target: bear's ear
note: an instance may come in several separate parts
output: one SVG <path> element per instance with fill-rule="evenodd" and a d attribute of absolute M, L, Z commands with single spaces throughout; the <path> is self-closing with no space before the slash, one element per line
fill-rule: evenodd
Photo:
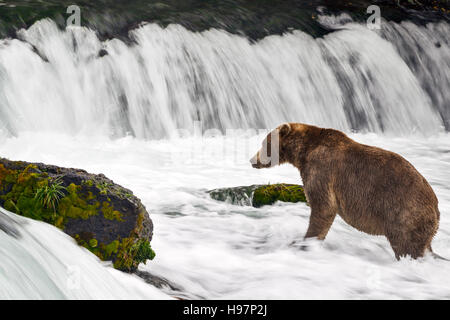
<path fill-rule="evenodd" d="M 289 134 L 291 130 L 291 127 L 289 123 L 285 123 L 285 124 L 280 125 L 278 129 L 280 137 L 283 137 Z"/>

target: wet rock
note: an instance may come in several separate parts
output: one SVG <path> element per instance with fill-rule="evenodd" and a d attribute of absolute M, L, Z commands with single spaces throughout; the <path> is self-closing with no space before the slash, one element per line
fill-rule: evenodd
<path fill-rule="evenodd" d="M 105 49 L 100 49 L 99 54 L 98 52 L 98 57 L 100 57 L 100 58 L 105 56 L 109 54 L 107 50 Z"/>
<path fill-rule="evenodd" d="M 422 24 L 433 21 L 449 21 L 450 4 L 449 0 L 365 0 L 355 1 L 333 0 L 314 0 L 308 1 L 292 0 L 253 1 L 243 0 L 212 1 L 188 0 L 161 0 L 152 3 L 142 0 L 132 0 L 124 1 L 104 0 L 79 3 L 82 14 L 81 25 L 96 31 L 101 40 L 117 38 L 128 43 L 134 43 L 129 31 L 137 27 L 143 22 L 156 23 L 163 27 L 172 24 L 179 24 L 192 31 L 203 31 L 213 28 L 222 29 L 234 34 L 244 35 L 253 40 L 257 40 L 272 34 L 282 34 L 293 29 L 303 31 L 314 37 L 321 37 L 332 31 L 319 24 L 317 14 L 337 15 L 346 11 L 356 22 L 365 23 L 368 17 L 366 10 L 372 4 L 380 7 L 384 20 L 399 22 L 404 20 Z M 49 3 L 35 0 L 17 1 L 15 8 L 5 8 L 0 14 L 0 38 L 17 37 L 17 30 L 30 27 L 34 22 L 47 18 L 53 19 L 62 30 L 66 27 L 67 13 L 67 3 L 55 1 Z"/>
<path fill-rule="evenodd" d="M 270 184 L 268 185 L 255 185 L 216 189 L 208 191 L 209 195 L 214 199 L 219 201 L 223 201 L 238 205 L 246 206 L 260 207 L 264 205 L 270 205 L 278 201 L 297 203 L 295 202 L 306 202 L 306 197 L 302 186 L 293 184 Z"/>
<path fill-rule="evenodd" d="M 156 287 L 161 289 L 166 287 L 173 291 L 182 291 L 179 287 L 168 280 L 162 277 L 157 276 L 150 273 L 146 271 L 138 270 L 137 270 L 133 273 L 143 279 L 145 282 L 150 284 Z"/>
<path fill-rule="evenodd" d="M 112 261 L 115 268 L 125 271 L 134 271 L 140 263 L 153 258 L 155 254 L 150 245 L 152 237 L 153 225 L 148 213 L 138 198 L 131 191 L 116 184 L 102 174 L 96 175 L 79 169 L 65 168 L 39 163 L 30 163 L 19 161 L 11 161 L 0 157 L 0 206 L 14 213 L 30 218 L 46 222 L 56 226 L 74 238 L 78 244 L 87 248 L 101 259 Z"/>

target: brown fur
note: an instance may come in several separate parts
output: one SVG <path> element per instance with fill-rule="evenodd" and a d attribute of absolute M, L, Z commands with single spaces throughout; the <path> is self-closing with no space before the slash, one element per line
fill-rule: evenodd
<path fill-rule="evenodd" d="M 408 255 L 414 258 L 422 257 L 427 249 L 431 250 L 431 242 L 438 228 L 439 220 L 438 201 L 431 187 L 422 175 L 406 160 L 398 154 L 378 148 L 358 143 L 340 131 L 296 123 L 288 123 L 280 126 L 273 132 L 279 136 L 279 164 L 290 163 L 299 169 L 304 184 L 304 188 L 311 210 L 309 225 L 305 238 L 316 237 L 324 240 L 336 215 L 339 214 L 346 223 L 363 232 L 374 235 L 383 235 L 387 237 L 397 258 Z M 260 160 L 262 149 L 252 159 L 254 168 L 272 167 L 278 163 L 262 164 Z M 273 136 L 269 134 L 264 143 L 269 142 Z"/>

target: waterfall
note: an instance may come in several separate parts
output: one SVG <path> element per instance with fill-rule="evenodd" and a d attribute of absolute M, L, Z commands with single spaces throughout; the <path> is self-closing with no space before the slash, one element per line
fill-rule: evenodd
<path fill-rule="evenodd" d="M 53 226 L 16 215 L 0 208 L 0 240 L 2 244 L 0 248 L 0 299 L 165 299 L 170 298 L 158 290 L 133 276 L 123 273 L 112 268 L 103 266 L 97 258 L 85 249 L 78 246 L 73 239 Z"/>
<path fill-rule="evenodd" d="M 189 31 L 177 24 L 162 28 L 155 24 L 145 24 L 130 32 L 131 45 L 116 39 L 100 41 L 93 30 L 77 27 L 60 30 L 52 20 L 40 20 L 27 30 L 19 30 L 16 39 L 0 39 L 0 128 L 5 134 L 18 135 L 24 131 L 117 136 L 131 135 L 144 139 L 173 137 L 180 128 L 191 129 L 196 121 L 201 121 L 203 128 L 231 129 L 244 128 L 271 128 L 285 121 L 303 122 L 345 130 L 402 135 L 417 133 L 429 135 L 449 128 L 450 114 L 450 49 L 449 45 L 450 25 L 442 21 L 421 26 L 410 23 L 383 22 L 381 30 L 370 30 L 364 25 L 345 20 L 336 31 L 317 39 L 299 31 L 270 36 L 253 43 L 244 37 L 213 29 L 199 33 Z"/>
<path fill-rule="evenodd" d="M 416 262 L 407 258 L 397 263 L 386 239 L 361 234 L 337 218 L 326 241 L 305 251 L 289 245 L 303 235 L 309 223 L 310 209 L 306 204 L 279 203 L 254 210 L 211 199 L 205 191 L 222 187 L 272 183 L 302 183 L 296 168 L 283 165 L 269 170 L 254 170 L 248 160 L 261 145 L 263 135 L 244 134 L 233 137 L 198 138 L 174 139 L 182 128 L 194 132 L 200 121 L 202 129 L 270 129 L 285 121 L 301 122 L 339 129 L 350 133 L 356 141 L 394 151 L 408 159 L 429 182 L 438 197 L 441 214 L 440 228 L 433 242 L 433 249 L 442 256 L 449 257 L 450 203 L 450 138 L 450 24 L 446 22 L 415 23 L 382 21 L 380 30 L 371 30 L 344 14 L 337 16 L 318 16 L 318 22 L 333 31 L 318 39 L 298 30 L 253 41 L 243 36 L 216 29 L 194 33 L 179 25 L 160 26 L 152 23 L 143 24 L 129 32 L 129 39 L 100 40 L 95 30 L 73 26 L 61 31 L 51 19 L 40 20 L 29 28 L 18 31 L 15 38 L 0 39 L 0 155 L 11 159 L 46 163 L 104 174 L 134 192 L 146 207 L 156 227 L 152 245 L 158 256 L 150 263 L 140 266 L 140 270 L 175 284 L 180 292 L 164 287 L 159 290 L 134 276 L 113 269 L 110 262 L 102 262 L 56 227 L 0 210 L 0 299 L 99 299 L 180 297 L 214 299 L 380 298 L 425 299 L 449 298 L 448 273 L 442 272 L 445 262 L 428 256 Z"/>

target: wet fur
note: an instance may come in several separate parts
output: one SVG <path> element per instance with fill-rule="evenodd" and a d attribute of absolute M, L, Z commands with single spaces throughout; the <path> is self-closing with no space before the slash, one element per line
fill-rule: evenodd
<path fill-rule="evenodd" d="M 325 238 L 337 214 L 347 223 L 360 231 L 374 235 L 383 235 L 388 238 L 397 259 L 408 254 L 413 258 L 422 257 L 428 248 L 431 252 L 431 242 L 438 228 L 439 220 L 438 200 L 428 182 L 410 163 L 398 154 L 378 148 L 358 143 L 340 131 L 295 123 L 280 125 L 276 130 L 279 135 L 279 163 L 290 163 L 299 169 L 304 185 L 305 192 L 311 209 L 309 225 L 305 238 L 316 237 L 321 240 Z M 253 158 L 256 168 L 269 167 L 277 164 L 262 165 L 258 163 L 261 151 Z M 270 134 L 265 141 L 270 140 Z"/>

